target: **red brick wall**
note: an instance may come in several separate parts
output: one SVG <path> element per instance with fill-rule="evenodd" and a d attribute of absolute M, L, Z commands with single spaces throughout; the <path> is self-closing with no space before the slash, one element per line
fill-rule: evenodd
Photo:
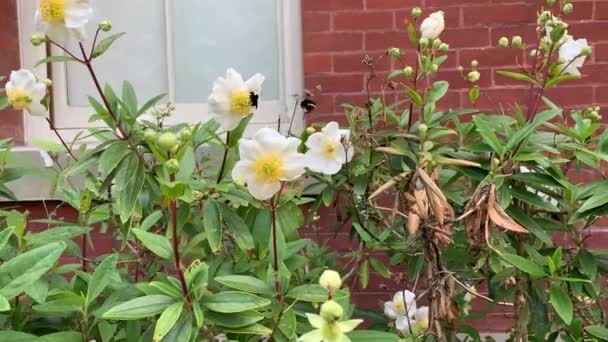
<path fill-rule="evenodd" d="M 13 0 L 4 0 L 0 2 L 0 76 L 9 76 L 11 70 L 18 69 L 20 65 L 17 18 L 16 2 Z M 23 131 L 22 116 L 21 112 L 7 110 L 0 111 L 0 139 L 10 137 L 14 137 L 17 142 L 21 142 L 23 137 Z M 1 85 L 4 86 L 4 80 Z"/>

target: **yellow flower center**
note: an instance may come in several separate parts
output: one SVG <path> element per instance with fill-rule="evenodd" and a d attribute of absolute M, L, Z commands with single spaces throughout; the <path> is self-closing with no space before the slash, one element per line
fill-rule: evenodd
<path fill-rule="evenodd" d="M 8 102 L 13 108 L 17 110 L 21 110 L 32 102 L 32 98 L 28 96 L 28 94 L 21 89 L 15 88 L 6 91 L 7 99 L 8 97 Z"/>
<path fill-rule="evenodd" d="M 247 91 L 234 91 L 231 95 L 231 112 L 239 115 L 244 117 L 252 113 L 251 93 Z"/>
<path fill-rule="evenodd" d="M 423 319 L 425 320 L 418 320 L 416 321 L 416 325 L 420 330 L 424 331 L 428 330 L 429 324 L 429 320 L 427 319 Z"/>
<path fill-rule="evenodd" d="M 337 151 L 338 147 L 335 141 L 329 139 L 324 142 L 323 149 L 323 154 L 326 159 L 334 159 Z"/>
<path fill-rule="evenodd" d="M 52 23 L 60 23 L 64 21 L 65 15 L 66 0 L 41 0 L 39 7 L 40 14 L 42 18 L 45 22 Z"/>
<path fill-rule="evenodd" d="M 284 174 L 283 161 L 275 154 L 268 154 L 263 156 L 262 156 L 253 163 L 252 167 L 255 174 L 256 178 L 259 182 L 268 183 L 273 183 L 279 181 Z"/>

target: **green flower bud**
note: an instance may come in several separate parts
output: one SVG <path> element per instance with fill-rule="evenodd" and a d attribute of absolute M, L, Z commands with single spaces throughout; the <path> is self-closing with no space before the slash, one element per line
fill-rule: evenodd
<path fill-rule="evenodd" d="M 179 144 L 178 138 L 174 133 L 170 132 L 165 132 L 158 137 L 157 143 L 160 148 L 164 151 L 166 152 L 173 151 Z"/>
<path fill-rule="evenodd" d="M 319 285 L 327 289 L 329 293 L 333 296 L 336 292 L 336 291 L 340 289 L 342 285 L 342 280 L 340 275 L 338 272 L 331 270 L 325 270 L 320 277 L 319 281 Z"/>
<path fill-rule="evenodd" d="M 38 46 L 46 42 L 46 37 L 43 35 L 39 34 L 35 34 L 31 37 L 30 41 L 33 46 Z"/>
<path fill-rule="evenodd" d="M 439 50 L 444 53 L 448 52 L 449 48 L 449 45 L 446 43 L 441 43 L 439 47 Z"/>
<path fill-rule="evenodd" d="M 458 71 L 462 73 L 464 71 L 464 67 L 461 65 L 460 64 L 457 68 L 457 72 Z"/>
<path fill-rule="evenodd" d="M 476 60 L 472 60 L 471 63 L 471 67 L 473 68 L 477 68 L 478 64 L 478 61 Z"/>
<path fill-rule="evenodd" d="M 309 135 L 311 135 L 315 133 L 316 131 L 317 130 L 313 127 L 307 127 L 306 129 L 306 133 Z"/>
<path fill-rule="evenodd" d="M 240 186 L 238 187 L 243 187 L 245 186 L 245 182 L 243 180 L 239 179 L 234 179 L 233 181 L 235 185 Z"/>
<path fill-rule="evenodd" d="M 111 30 L 112 29 L 112 25 L 110 21 L 106 20 L 102 20 L 99 25 L 99 29 L 105 32 L 107 32 Z"/>
<path fill-rule="evenodd" d="M 425 124 L 420 124 L 418 129 L 419 135 L 422 138 L 424 138 L 426 135 L 428 131 L 428 126 Z"/>
<path fill-rule="evenodd" d="M 405 77 L 411 77 L 411 76 L 413 73 L 413 68 L 410 66 L 408 66 L 403 69 L 403 73 Z"/>
<path fill-rule="evenodd" d="M 328 322 L 334 322 L 340 320 L 344 312 L 342 307 L 336 301 L 330 300 L 321 305 L 320 316 Z"/>
<path fill-rule="evenodd" d="M 424 38 L 420 38 L 419 43 L 422 48 L 424 48 L 428 46 L 429 42 L 429 40 L 428 39 L 423 37 Z"/>
<path fill-rule="evenodd" d="M 551 19 L 552 17 L 552 13 L 549 11 L 544 11 L 539 15 L 539 19 L 541 22 L 545 22 Z"/>
<path fill-rule="evenodd" d="M 521 48 L 523 45 L 523 40 L 521 36 L 513 36 L 511 42 L 513 47 L 516 48 Z"/>
<path fill-rule="evenodd" d="M 547 0 L 547 4 L 550 6 L 553 6 L 555 4 L 556 0 Z"/>
<path fill-rule="evenodd" d="M 468 73 L 467 78 L 469 82 L 477 82 L 480 78 L 480 73 L 477 71 L 472 71 Z"/>
<path fill-rule="evenodd" d="M 179 166 L 179 161 L 175 159 L 169 159 L 165 164 L 165 165 L 170 173 L 170 174 L 174 174 L 178 172 L 179 170 L 180 164 Z"/>
<path fill-rule="evenodd" d="M 186 141 L 190 139 L 192 136 L 192 132 L 190 128 L 189 127 L 185 127 L 183 128 L 182 128 L 179 134 L 180 138 L 182 141 Z"/>
<path fill-rule="evenodd" d="M 389 48 L 387 51 L 387 55 L 394 58 L 398 58 L 401 56 L 401 52 L 399 48 L 393 47 L 394 48 Z"/>
<path fill-rule="evenodd" d="M 442 42 L 439 38 L 433 40 L 433 48 L 438 49 Z"/>
<path fill-rule="evenodd" d="M 497 158 L 493 158 L 491 162 L 491 169 L 493 170 L 497 169 L 500 165 L 500 160 Z"/>
<path fill-rule="evenodd" d="M 509 43 L 509 41 L 507 37 L 501 37 L 498 42 L 498 44 L 499 46 L 504 48 L 508 47 Z"/>
<path fill-rule="evenodd" d="M 51 87 L 53 85 L 53 81 L 52 80 L 47 78 L 47 79 L 44 80 L 44 82 L 47 87 Z"/>
<path fill-rule="evenodd" d="M 144 132 L 144 139 L 148 142 L 150 143 L 155 141 L 157 138 L 157 132 L 152 129 L 146 129 Z"/>
<path fill-rule="evenodd" d="M 422 13 L 422 10 L 418 7 L 416 7 L 411 10 L 411 14 L 414 18 L 418 18 Z"/>
<path fill-rule="evenodd" d="M 581 49 L 581 54 L 584 56 L 590 56 L 592 53 L 592 48 L 590 46 L 586 46 Z"/>
<path fill-rule="evenodd" d="M 572 3 L 565 3 L 562 10 L 564 14 L 570 14 L 572 13 L 574 8 Z"/>
<path fill-rule="evenodd" d="M 429 71 L 433 72 L 437 72 L 439 67 L 437 64 L 432 64 L 431 66 L 431 70 Z"/>

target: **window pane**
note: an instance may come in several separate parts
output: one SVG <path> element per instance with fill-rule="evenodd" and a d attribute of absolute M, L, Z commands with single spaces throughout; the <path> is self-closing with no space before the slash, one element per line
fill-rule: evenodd
<path fill-rule="evenodd" d="M 102 83 L 110 83 L 119 94 L 121 85 L 124 80 L 131 82 L 137 91 L 137 95 L 141 102 L 151 97 L 164 93 L 168 93 L 167 78 L 165 7 L 165 0 L 104 0 L 95 2 L 95 16 L 88 28 L 89 41 L 85 42 L 85 46 L 91 46 L 94 33 L 99 21 L 110 17 L 114 28 L 110 33 L 127 32 L 127 34 L 114 43 L 107 53 L 94 62 L 95 68 Z M 72 106 L 84 106 L 88 104 L 87 95 L 97 94 L 86 70 L 83 66 L 68 62 L 67 72 L 68 92 L 68 103 Z M 72 44 L 69 48 L 73 51 L 79 51 L 76 44 Z M 106 38 L 109 34 L 102 33 Z"/>
<path fill-rule="evenodd" d="M 263 73 L 266 77 L 261 98 L 265 100 L 279 99 L 279 57 L 277 7 L 277 0 L 224 0 L 218 1 L 180 0 L 173 2 L 173 28 L 176 99 L 176 103 L 195 103 L 205 102 L 211 91 L 213 81 L 219 76 L 225 75 L 226 68 L 232 67 L 241 72 L 245 80 L 257 72 Z"/>

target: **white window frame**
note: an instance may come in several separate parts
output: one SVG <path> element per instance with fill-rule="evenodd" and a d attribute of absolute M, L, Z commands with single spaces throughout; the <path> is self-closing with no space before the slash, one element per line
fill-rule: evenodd
<path fill-rule="evenodd" d="M 271 101 L 261 101 L 260 106 L 251 122 L 252 128 L 264 126 L 275 127 L 280 117 L 283 134 L 289 124 L 292 113 L 299 113 L 294 120 L 294 130 L 302 129 L 304 120 L 300 110 L 294 110 L 295 98 L 303 93 L 303 70 L 301 16 L 301 0 L 292 0 L 286 1 L 278 0 L 277 5 L 279 48 L 279 100 Z M 81 131 L 96 125 L 86 122 L 92 110 L 88 107 L 68 106 L 66 71 L 65 63 L 53 63 L 51 67 L 54 83 L 52 96 L 54 112 L 74 122 L 70 127 L 56 127 L 64 139 L 70 141 Z M 40 60 L 46 57 L 46 50 L 45 46 L 33 47 L 29 39 L 35 33 L 34 15 L 38 1 L 32 0 L 17 0 L 19 24 L 21 67 L 30 69 Z M 59 141 L 44 118 L 31 116 L 24 112 L 23 120 L 24 126 L 24 139 L 27 144 L 37 139 Z M 175 115 L 169 120 L 168 124 L 183 122 L 195 123 L 194 118 L 204 122 L 211 118 L 206 104 L 176 104 Z M 164 0 L 167 23 L 167 50 L 169 99 L 174 102 L 175 93 L 173 55 L 172 12 L 171 0 Z M 33 70 L 39 78 L 47 78 L 47 65 L 41 65 Z M 51 54 L 61 54 L 55 48 Z"/>

